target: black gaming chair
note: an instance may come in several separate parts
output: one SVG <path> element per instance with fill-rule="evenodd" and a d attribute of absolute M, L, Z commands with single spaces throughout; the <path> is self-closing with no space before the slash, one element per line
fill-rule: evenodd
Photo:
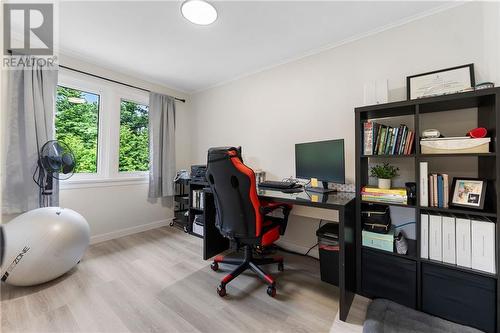
<path fill-rule="evenodd" d="M 224 263 L 238 266 L 232 272 L 223 278 L 218 288 L 218 294 L 222 297 L 226 295 L 226 285 L 235 278 L 249 268 L 268 284 L 267 294 L 274 298 L 276 293 L 275 280 L 257 265 L 277 263 L 279 271 L 283 270 L 283 257 L 256 258 L 252 255 L 255 247 L 265 247 L 273 244 L 284 233 L 291 208 L 290 205 L 278 203 L 260 203 L 257 193 L 255 174 L 252 169 L 243 164 L 239 148 L 232 147 L 210 148 L 208 154 L 207 172 L 206 176 L 214 196 L 216 211 L 216 225 L 223 236 L 229 239 L 236 245 L 237 249 L 243 248 L 244 254 L 243 258 L 229 258 L 222 256 L 216 256 L 211 266 L 214 271 L 218 271 L 218 263 Z M 277 209 L 281 209 L 283 218 L 266 215 Z"/>

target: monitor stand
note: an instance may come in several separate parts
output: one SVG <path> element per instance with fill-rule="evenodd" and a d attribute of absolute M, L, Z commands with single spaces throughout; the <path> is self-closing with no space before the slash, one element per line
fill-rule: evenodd
<path fill-rule="evenodd" d="M 322 185 L 322 187 L 305 187 L 305 190 L 309 192 L 321 193 L 324 194 L 328 193 L 337 192 L 337 190 L 328 188 L 328 182 L 324 182 L 323 180 Z"/>

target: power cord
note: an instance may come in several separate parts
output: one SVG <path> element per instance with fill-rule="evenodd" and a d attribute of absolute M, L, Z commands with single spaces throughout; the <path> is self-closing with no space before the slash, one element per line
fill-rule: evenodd
<path fill-rule="evenodd" d="M 295 178 L 291 176 L 290 177 L 284 178 L 281 180 L 284 182 L 288 182 L 300 184 L 304 187 L 305 187 L 310 184 L 311 181 L 309 180 L 306 182 L 304 182 L 299 179 Z"/>
<path fill-rule="evenodd" d="M 319 242 L 316 243 L 316 244 L 309 248 L 307 252 L 304 254 L 303 255 L 303 256 L 307 256 L 311 250 L 315 248 L 315 247 L 319 245 Z"/>
<path fill-rule="evenodd" d="M 277 249 L 283 252 L 284 252 L 296 255 L 303 256 L 307 256 L 307 254 L 301 253 L 294 251 L 286 249 L 283 248 L 277 245 L 275 245 Z M 320 259 L 313 257 L 309 257 L 316 260 L 318 260 Z M 311 249 L 318 245 L 316 244 L 315 244 Z"/>

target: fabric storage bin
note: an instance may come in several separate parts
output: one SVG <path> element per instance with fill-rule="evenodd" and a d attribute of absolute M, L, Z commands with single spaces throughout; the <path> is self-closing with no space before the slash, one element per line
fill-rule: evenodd
<path fill-rule="evenodd" d="M 462 138 L 437 139 L 431 140 L 420 140 L 421 150 L 421 154 L 445 154 L 468 153 L 489 153 L 489 144 L 492 138 L 471 138 L 466 137 Z"/>
<path fill-rule="evenodd" d="M 339 284 L 339 241 L 338 237 L 339 225 L 335 223 L 328 223 L 317 230 L 316 235 L 318 236 L 318 240 L 320 263 L 320 270 L 321 280 L 328 283 L 338 286 Z"/>
<path fill-rule="evenodd" d="M 369 249 L 362 249 L 362 263 L 362 290 L 365 295 L 372 298 L 385 298 L 412 308 L 416 308 L 416 288 L 417 282 L 416 265 L 415 261 L 373 251 Z"/>
<path fill-rule="evenodd" d="M 362 245 L 365 246 L 370 247 L 389 252 L 394 252 L 394 235 L 395 233 L 394 228 L 391 228 L 387 234 L 382 234 L 374 232 L 363 230 L 362 233 Z"/>
<path fill-rule="evenodd" d="M 495 279 L 443 267 L 432 264 L 428 264 L 422 263 L 422 310 L 430 314 L 452 321 L 477 328 L 486 332 L 495 332 L 496 304 L 496 283 Z"/>
<path fill-rule="evenodd" d="M 389 206 L 381 205 L 368 205 L 362 208 L 361 215 L 363 229 L 367 231 L 381 233 L 385 233 L 389 232 L 391 224 L 390 210 Z"/>

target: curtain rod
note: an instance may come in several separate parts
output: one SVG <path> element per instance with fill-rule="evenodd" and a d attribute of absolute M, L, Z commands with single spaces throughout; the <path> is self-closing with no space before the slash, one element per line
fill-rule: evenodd
<path fill-rule="evenodd" d="M 122 82 L 111 79 L 101 76 L 87 72 L 73 68 L 67 66 L 61 65 L 58 66 L 60 67 L 69 70 L 73 71 L 90 76 L 108 81 L 133 88 L 143 91 L 147 92 L 151 92 L 150 90 L 136 86 Z M 174 99 L 183 103 L 187 102 L 186 101 L 185 99 L 181 99 L 176 97 L 174 97 Z M 7 52 L 12 55 L 13 54 L 12 50 L 8 49 Z"/>
<path fill-rule="evenodd" d="M 136 86 L 122 82 L 108 78 L 91 73 L 80 70 L 70 67 L 62 65 L 59 65 L 60 68 L 62 68 L 80 73 L 104 80 L 122 85 L 133 88 L 143 91 L 147 92 L 151 92 L 150 90 Z M 185 99 L 181 99 L 176 97 L 174 97 L 174 99 L 183 103 L 187 102 L 186 101 Z"/>

